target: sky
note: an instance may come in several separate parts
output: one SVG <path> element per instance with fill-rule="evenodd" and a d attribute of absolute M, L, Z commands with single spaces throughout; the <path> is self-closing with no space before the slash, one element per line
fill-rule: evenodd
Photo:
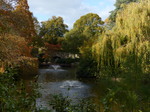
<path fill-rule="evenodd" d="M 59 16 L 63 17 L 64 21 L 64 23 L 68 25 L 70 29 L 71 28 L 72 28 L 75 21 L 79 19 L 82 16 L 88 13 L 95 13 L 99 15 L 102 19 L 103 20 L 105 20 L 110 14 L 109 12 L 113 10 L 115 8 L 114 5 L 116 0 L 28 0 L 29 5 L 30 7 L 30 11 L 32 11 L 34 15 L 39 21 L 40 22 L 45 21 L 52 18 L 52 16 Z"/>

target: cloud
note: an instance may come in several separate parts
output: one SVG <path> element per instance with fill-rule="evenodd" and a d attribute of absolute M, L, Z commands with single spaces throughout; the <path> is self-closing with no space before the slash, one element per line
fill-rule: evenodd
<path fill-rule="evenodd" d="M 63 17 L 66 24 L 67 24 L 71 29 L 73 24 L 78 18 L 79 20 L 80 16 L 84 15 L 91 12 L 99 14 L 103 19 L 103 20 L 107 18 L 109 14 L 109 13 L 113 8 L 113 4 L 110 2 L 114 2 L 114 0 L 105 0 L 105 2 L 98 2 L 97 5 L 91 5 L 91 2 L 92 4 L 93 0 L 28 0 L 30 8 L 30 9 L 38 19 L 39 21 L 43 21 L 47 20 L 53 16 L 59 16 Z M 98 1 L 100 0 L 96 0 Z M 88 2 L 89 4 L 87 4 Z M 111 3 L 111 7 L 110 5 Z"/>

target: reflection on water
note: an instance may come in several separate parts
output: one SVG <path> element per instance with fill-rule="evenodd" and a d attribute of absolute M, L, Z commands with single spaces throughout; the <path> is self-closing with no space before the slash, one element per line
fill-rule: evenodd
<path fill-rule="evenodd" d="M 48 104 L 48 103 L 50 100 L 52 95 L 55 94 L 62 94 L 63 96 L 67 96 L 74 101 L 77 101 L 79 99 L 85 98 L 90 96 L 90 88 L 91 88 L 90 84 L 87 84 L 76 79 L 76 73 L 75 69 L 60 69 L 60 68 L 56 70 L 57 69 L 50 68 L 48 69 L 40 69 L 39 71 L 39 75 L 38 82 L 40 86 L 39 91 L 40 92 L 42 96 L 41 97 L 37 99 L 37 107 L 49 107 Z"/>

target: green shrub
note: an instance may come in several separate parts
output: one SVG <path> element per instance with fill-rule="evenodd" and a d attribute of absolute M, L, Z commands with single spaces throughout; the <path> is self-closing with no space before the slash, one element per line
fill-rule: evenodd
<path fill-rule="evenodd" d="M 141 100 L 143 96 L 140 96 L 135 92 L 123 87 L 115 87 L 111 89 L 108 89 L 108 92 L 104 98 L 103 96 L 102 103 L 104 108 L 104 112 L 117 112 L 115 111 L 122 112 L 148 112 L 149 108 L 148 110 L 148 105 L 145 105 L 142 100 Z"/>
<path fill-rule="evenodd" d="M 33 88 L 30 95 L 27 92 L 24 83 L 21 81 L 16 80 L 18 76 L 18 70 L 13 68 L 7 68 L 5 72 L 4 73 L 0 75 L 0 112 L 31 112 L 35 110 L 36 110 L 35 103 L 35 99 L 37 98 L 38 94 L 34 87 L 35 86 L 32 86 Z"/>
<path fill-rule="evenodd" d="M 57 111 L 55 112 L 97 112 L 97 107 L 93 102 L 92 100 L 86 99 L 79 100 L 78 103 L 73 102 L 68 96 L 66 97 L 65 97 L 61 94 L 57 95 L 53 95 L 52 99 L 49 104 L 50 104 L 50 107 L 51 105 L 53 109 Z"/>
<path fill-rule="evenodd" d="M 58 95 L 53 95 L 53 98 L 49 104 L 51 105 L 54 110 L 56 110 L 56 112 L 67 112 L 68 107 L 72 106 L 71 105 L 70 102 L 71 104 L 71 100 L 68 99 L 68 97 L 64 97 L 60 94 Z"/>
<path fill-rule="evenodd" d="M 92 53 L 90 51 L 86 51 L 88 52 L 85 52 L 84 56 L 83 54 L 80 60 L 79 66 L 77 72 L 77 76 L 81 78 L 87 78 L 96 77 L 97 69 L 98 71 L 97 66 L 97 61 L 92 57 Z"/>

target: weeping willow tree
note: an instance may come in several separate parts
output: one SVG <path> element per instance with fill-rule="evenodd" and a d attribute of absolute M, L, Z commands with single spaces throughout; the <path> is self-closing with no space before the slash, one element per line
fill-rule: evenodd
<path fill-rule="evenodd" d="M 100 37 L 98 41 L 93 47 L 94 56 L 97 60 L 99 64 L 98 65 L 98 69 L 100 69 L 100 75 L 104 75 L 105 73 L 106 72 L 113 75 L 118 74 L 119 74 L 119 70 L 125 73 L 127 73 L 131 75 L 137 77 L 142 75 L 140 74 L 149 74 L 150 72 L 150 1 L 148 0 L 141 0 L 140 2 L 136 3 L 132 3 L 128 5 L 125 5 L 122 11 L 118 12 L 116 20 L 116 26 L 110 31 L 106 32 Z M 110 73 L 108 72 L 106 71 L 110 71 Z"/>

